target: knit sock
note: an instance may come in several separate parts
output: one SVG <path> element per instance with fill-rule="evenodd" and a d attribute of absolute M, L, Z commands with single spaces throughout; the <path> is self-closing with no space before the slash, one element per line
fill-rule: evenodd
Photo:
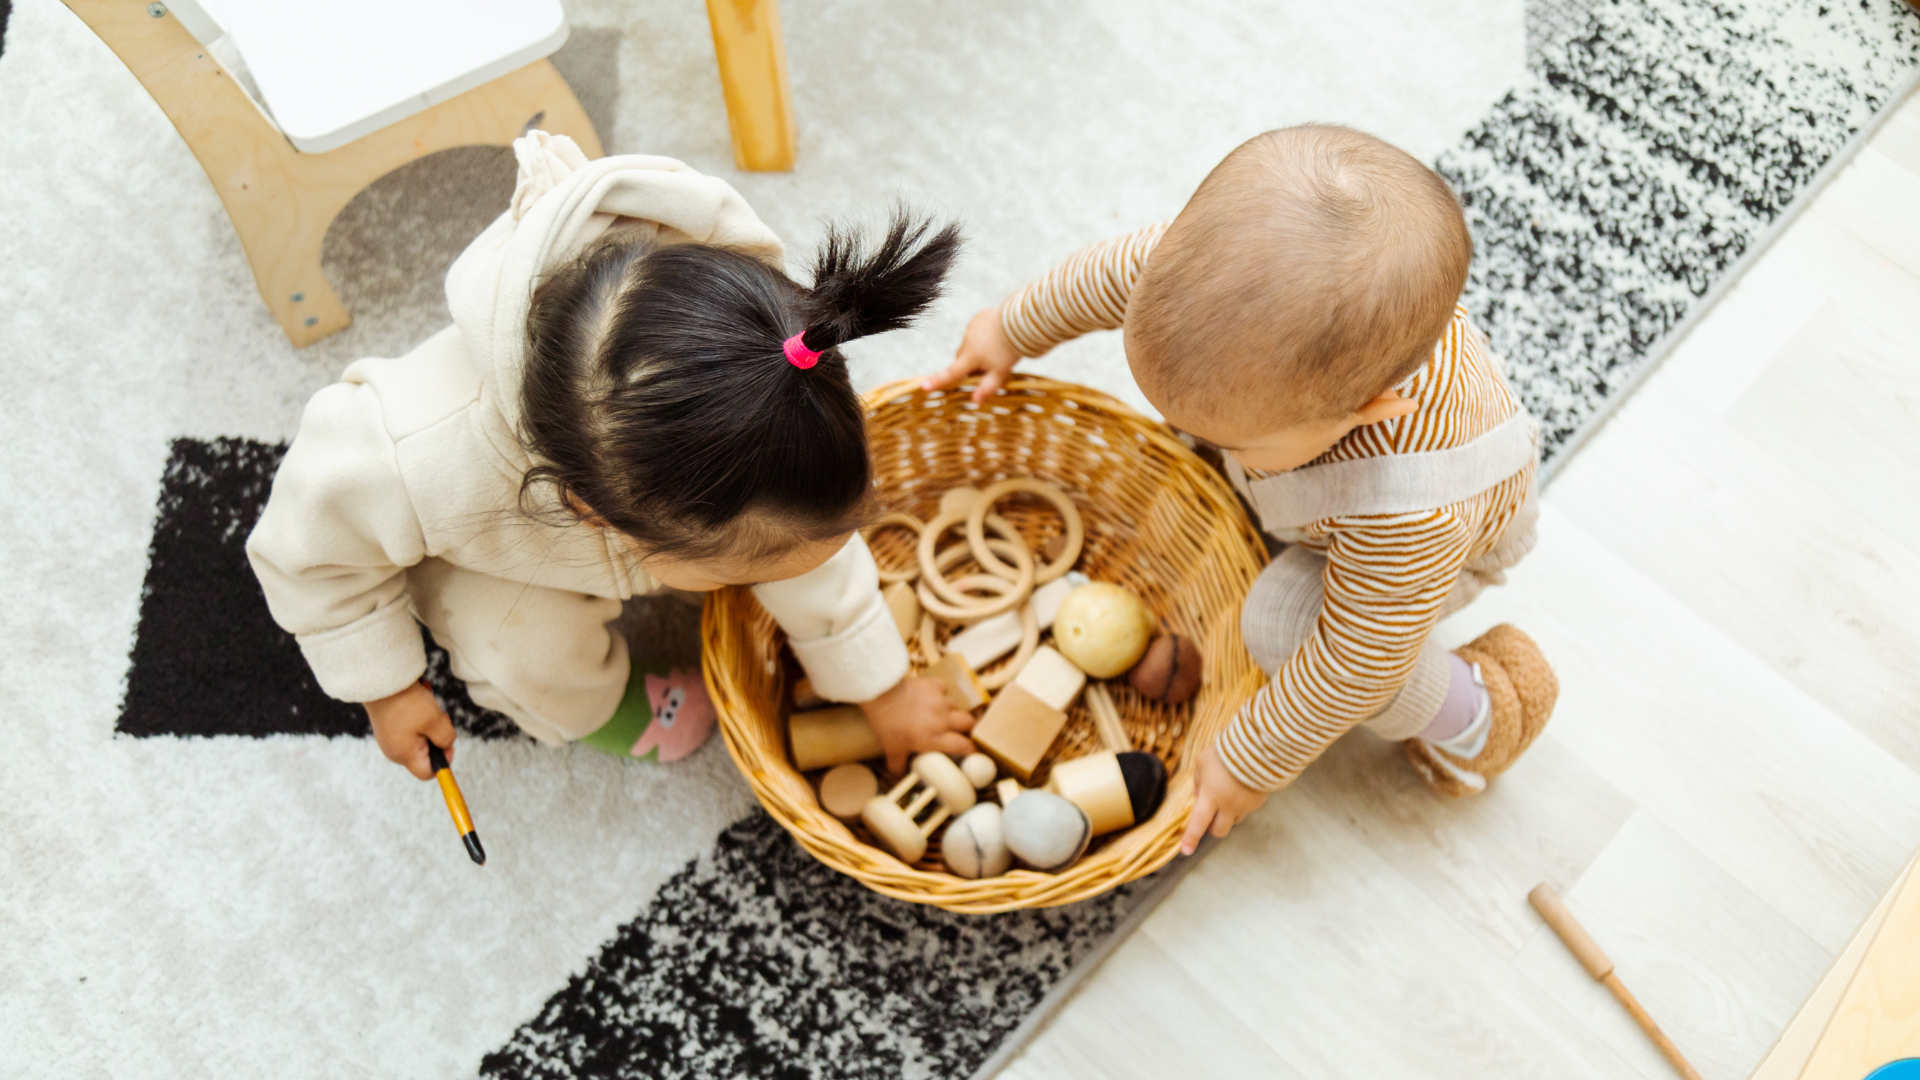
<path fill-rule="evenodd" d="M 1456 654 L 1449 654 L 1450 680 L 1446 697 L 1437 713 L 1418 737 L 1458 757 L 1470 759 L 1479 755 L 1484 749 L 1491 726 L 1491 702 L 1476 666 L 1469 664 Z"/>

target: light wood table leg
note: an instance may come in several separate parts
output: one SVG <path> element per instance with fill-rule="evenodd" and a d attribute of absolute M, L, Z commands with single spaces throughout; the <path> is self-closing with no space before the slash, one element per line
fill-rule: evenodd
<path fill-rule="evenodd" d="M 797 149 L 778 0 L 706 0 L 738 168 L 751 171 L 786 171 L 793 167 Z"/>
<path fill-rule="evenodd" d="M 118 55 L 161 107 L 203 167 L 225 207 L 249 261 L 263 300 L 291 342 L 301 348 L 345 328 L 352 320 L 321 270 L 321 243 L 334 218 L 361 189 L 397 167 L 442 150 L 469 145 L 507 145 L 531 126 L 573 137 L 589 158 L 602 156 L 601 144 L 577 99 L 549 60 L 540 60 L 330 152 L 311 155 L 298 153 L 213 57 L 170 14 L 124 0 L 67 0 L 69 6 Z"/>

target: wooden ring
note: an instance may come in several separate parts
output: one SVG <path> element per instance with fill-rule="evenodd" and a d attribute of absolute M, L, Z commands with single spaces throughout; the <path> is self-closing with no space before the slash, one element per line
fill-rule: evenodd
<path fill-rule="evenodd" d="M 995 668 L 992 675 L 977 675 L 983 690 L 997 690 L 1011 682 L 1037 651 L 1040 634 L 1037 615 L 1033 605 L 1030 601 L 1021 608 L 1022 640 L 1014 656 Z"/>
<path fill-rule="evenodd" d="M 1010 582 L 996 575 L 977 575 L 967 580 L 978 587 L 997 591 L 1004 586 L 1006 591 L 996 598 L 987 600 L 967 595 L 946 582 L 942 572 L 946 566 L 971 553 L 971 546 L 956 543 L 923 564 L 921 579 L 916 588 L 923 609 L 942 619 L 952 622 L 973 622 L 1011 610 L 1029 597 L 1032 589 L 1033 563 L 1030 555 L 1019 542 L 996 539 L 987 542 L 1014 558 L 1024 571 L 1019 580 Z M 949 603 L 933 592 L 931 587 L 937 582 L 960 599 L 958 603 Z"/>
<path fill-rule="evenodd" d="M 951 609 L 977 603 L 977 598 L 967 597 L 947 584 L 942 571 L 953 561 L 938 562 L 934 548 L 946 530 L 967 520 L 966 511 L 955 510 L 937 515 L 922 531 L 917 551 L 922 581 Z M 994 560 L 1006 569 L 1002 572 L 982 564 L 989 572 L 1018 583 L 1024 581 L 1020 594 L 1031 590 L 1036 575 L 1033 560 L 1022 536 L 1008 521 L 995 515 L 984 515 L 983 524 L 990 527 L 1010 546 L 1014 567 Z M 978 550 L 989 546 L 985 541 L 983 528 L 982 544 L 967 544 L 964 549 L 973 551 L 978 562 Z M 997 610 L 1011 610 L 1013 603 Z M 981 618 L 986 616 L 980 615 L 964 618 Z"/>
<path fill-rule="evenodd" d="M 1085 536 L 1083 519 L 1071 498 L 1057 486 L 1032 478 L 1013 478 L 990 485 L 973 506 L 967 520 L 967 537 L 974 549 L 976 561 L 989 572 L 1006 575 L 1014 569 L 1003 565 L 985 545 L 985 519 L 995 502 L 1008 494 L 1025 492 L 1037 495 L 1051 503 L 1063 518 L 1066 529 L 1066 543 L 1059 556 L 1036 572 L 1034 579 L 1035 586 L 1054 581 L 1072 568 L 1081 553 Z"/>
<path fill-rule="evenodd" d="M 931 667 L 941 660 L 941 651 L 937 643 L 935 619 L 932 615 L 923 611 L 916 635 L 917 646 L 920 650 L 922 662 L 927 667 Z"/>
<path fill-rule="evenodd" d="M 905 512 L 893 511 L 882 515 L 862 531 L 863 539 L 871 546 L 871 536 L 883 528 L 898 526 L 909 529 L 918 536 L 924 533 L 925 525 L 917 518 Z M 891 570 L 884 566 L 880 566 L 876 557 L 879 578 L 882 583 L 910 581 L 920 573 L 920 566 L 916 561 L 903 570 Z"/>

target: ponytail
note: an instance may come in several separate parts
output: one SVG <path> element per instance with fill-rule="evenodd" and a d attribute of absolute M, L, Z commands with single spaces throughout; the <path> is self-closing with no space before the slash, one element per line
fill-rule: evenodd
<path fill-rule="evenodd" d="M 870 255 L 858 233 L 831 225 L 815 262 L 811 289 L 745 253 L 696 243 L 657 247 L 630 235 L 611 235 L 549 274 L 536 289 L 528 326 L 528 354 L 522 391 L 522 439 L 537 462 L 522 481 L 523 506 L 536 487 L 552 487 L 567 506 L 577 502 L 651 552 L 694 558 L 725 554 L 752 557 L 844 534 L 864 523 L 872 499 L 863 412 L 838 347 L 854 339 L 907 326 L 937 299 L 961 243 L 957 228 L 914 219 L 902 209 Z"/>

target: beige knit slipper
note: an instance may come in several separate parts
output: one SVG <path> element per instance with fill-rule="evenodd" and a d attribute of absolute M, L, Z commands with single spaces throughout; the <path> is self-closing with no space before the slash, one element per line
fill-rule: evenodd
<path fill-rule="evenodd" d="M 1443 795 L 1456 797 L 1485 791 L 1489 781 L 1512 765 L 1547 724 L 1558 696 L 1558 682 L 1553 670 L 1535 642 L 1512 624 L 1500 624 L 1454 652 L 1463 660 L 1478 667 L 1490 700 L 1491 722 L 1485 747 L 1472 759 L 1463 759 L 1416 737 L 1402 742 L 1408 760 L 1432 788 Z"/>

